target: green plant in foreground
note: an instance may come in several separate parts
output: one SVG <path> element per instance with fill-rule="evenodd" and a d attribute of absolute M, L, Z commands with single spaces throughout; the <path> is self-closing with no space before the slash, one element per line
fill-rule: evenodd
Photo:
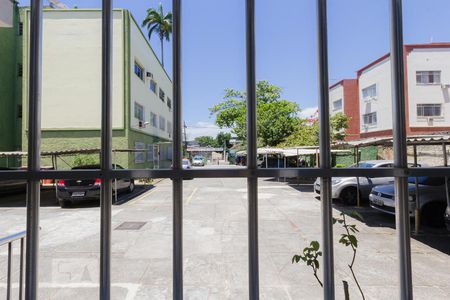
<path fill-rule="evenodd" d="M 365 300 L 365 296 L 354 272 L 353 267 L 355 262 L 358 244 L 358 240 L 355 234 L 360 231 L 357 229 L 355 224 L 348 224 L 346 219 L 347 213 L 341 212 L 339 218 L 333 218 L 333 224 L 341 224 L 345 231 L 345 233 L 341 234 L 341 238 L 339 239 L 339 243 L 343 245 L 352 249 L 353 253 L 352 259 L 350 264 L 348 264 L 349 269 L 363 299 Z M 311 241 L 310 246 L 303 248 L 303 255 L 294 255 L 292 259 L 292 263 L 298 263 L 302 260 L 304 262 L 313 269 L 313 274 L 316 279 L 319 283 L 322 288 L 323 284 L 317 275 L 320 265 L 317 257 L 322 256 L 322 252 L 318 250 L 320 250 L 320 245 L 318 241 Z M 362 220 L 362 216 L 354 211 L 349 214 L 352 217 Z M 344 281 L 344 289 L 348 298 L 348 285 L 346 281 Z"/>
<path fill-rule="evenodd" d="M 294 255 L 292 259 L 292 263 L 297 263 L 301 260 L 303 261 L 309 266 L 313 269 L 313 273 L 316 279 L 323 288 L 323 284 L 317 275 L 317 271 L 319 270 L 319 264 L 318 257 L 323 255 L 321 251 L 319 251 L 320 247 L 320 243 L 316 241 L 312 241 L 309 247 L 305 247 L 303 250 L 303 255 Z"/>
<path fill-rule="evenodd" d="M 351 247 L 353 254 L 351 262 L 348 266 L 351 272 L 353 278 L 360 292 L 363 300 L 365 297 L 360 285 L 354 272 L 353 267 L 355 262 L 358 244 L 358 239 L 357 241 L 356 233 L 360 231 L 357 229 L 355 224 L 348 224 L 346 218 L 346 214 L 343 212 L 340 213 L 340 218 L 333 218 L 333 224 L 337 223 L 341 224 L 345 231 L 345 233 L 341 234 L 341 239 L 340 237 L 339 243 L 340 243 L 347 247 Z M 361 220 L 363 219 L 361 215 L 354 211 L 350 213 L 350 216 L 357 218 Z"/>

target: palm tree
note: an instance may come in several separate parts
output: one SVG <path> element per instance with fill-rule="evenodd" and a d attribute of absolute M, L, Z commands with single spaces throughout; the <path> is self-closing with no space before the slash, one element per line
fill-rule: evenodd
<path fill-rule="evenodd" d="M 157 10 L 153 8 L 147 9 L 147 15 L 142 24 L 143 27 L 147 27 L 148 31 L 148 35 L 149 39 L 150 39 L 153 32 L 157 33 L 160 39 L 161 43 L 161 63 L 164 67 L 164 53 L 163 55 L 164 48 L 163 43 L 164 45 L 164 37 L 168 42 L 170 39 L 170 35 L 172 32 L 172 13 L 170 12 L 164 14 L 162 5 L 160 2 Z"/>

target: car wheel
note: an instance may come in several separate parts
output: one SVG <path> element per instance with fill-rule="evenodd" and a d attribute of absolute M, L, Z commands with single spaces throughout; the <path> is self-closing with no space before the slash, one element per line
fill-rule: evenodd
<path fill-rule="evenodd" d="M 128 193 L 132 193 L 134 191 L 135 187 L 134 181 L 132 181 L 134 180 L 130 181 L 130 184 L 127 191 Z"/>
<path fill-rule="evenodd" d="M 352 206 L 357 204 L 357 189 L 354 187 L 346 187 L 340 194 L 340 199 L 347 205 L 352 205 Z"/>
<path fill-rule="evenodd" d="M 59 203 L 60 207 L 63 208 L 68 208 L 70 205 L 71 204 L 70 201 L 64 200 L 60 200 Z"/>
<path fill-rule="evenodd" d="M 444 216 L 446 207 L 445 203 L 441 203 L 433 202 L 435 203 L 430 203 L 426 205 L 425 206 L 422 210 L 421 217 L 422 215 L 422 224 L 427 226 L 434 227 L 444 227 L 445 223 Z"/>

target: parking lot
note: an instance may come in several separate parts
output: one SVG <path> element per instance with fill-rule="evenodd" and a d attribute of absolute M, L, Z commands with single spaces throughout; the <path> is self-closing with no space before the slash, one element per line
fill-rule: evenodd
<path fill-rule="evenodd" d="M 202 179 L 186 180 L 184 184 L 184 289 L 186 299 L 248 299 L 247 218 L 247 192 L 245 179 L 231 178 L 227 179 Z M 113 209 L 112 272 L 112 291 L 114 299 L 172 299 L 172 189 L 170 180 L 164 180 L 152 186 L 138 187 L 133 194 L 123 194 Z M 259 222 L 260 286 L 262 299 L 322 299 L 322 290 L 313 276 L 312 270 L 305 265 L 291 263 L 292 256 L 300 251 L 312 241 L 321 239 L 320 201 L 313 192 L 312 185 L 295 185 L 268 178 L 259 180 Z M 100 213 L 98 203 L 92 202 L 62 209 L 57 204 L 53 190 L 42 191 L 40 259 L 40 299 L 98 299 L 98 282 Z M 362 222 L 349 217 L 349 223 L 357 225 L 358 248 L 354 270 L 367 299 L 398 299 L 397 255 L 394 217 L 375 211 L 368 207 L 351 208 L 335 203 L 334 214 L 336 218 L 342 210 L 349 211 L 355 209 L 365 218 Z M 411 240 L 414 290 L 416 299 L 445 299 L 450 293 L 450 236 L 445 230 L 425 228 L 422 234 L 413 236 Z M 344 299 L 342 280 L 349 283 L 350 299 L 360 299 L 359 294 L 348 267 L 352 257 L 352 250 L 338 243 L 343 229 L 335 225 L 334 237 L 336 294 L 338 299 Z M 25 194 L 0 197 L 0 232 L 2 236 L 25 229 Z M 4 298 L 6 284 L 6 247 L 0 250 L 0 298 Z M 14 269 L 18 264 L 18 249 L 15 249 Z"/>

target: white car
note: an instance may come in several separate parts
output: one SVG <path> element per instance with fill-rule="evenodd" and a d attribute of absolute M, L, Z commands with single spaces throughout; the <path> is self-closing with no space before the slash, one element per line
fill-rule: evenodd
<path fill-rule="evenodd" d="M 189 160 L 187 159 L 183 159 L 182 162 L 182 168 L 186 170 L 187 169 L 191 169 L 191 164 Z"/>
<path fill-rule="evenodd" d="M 332 199 L 339 199 L 343 200 L 345 204 L 354 205 L 357 203 L 357 177 L 332 177 Z M 367 199 L 373 187 L 380 185 L 384 185 L 392 183 L 395 179 L 392 177 L 375 177 L 371 178 L 367 177 L 359 177 L 360 194 L 361 199 Z M 389 160 L 372 160 L 370 161 L 362 161 L 349 167 L 353 168 L 368 168 L 393 167 L 393 161 Z M 320 194 L 320 178 L 317 178 L 314 184 L 314 189 L 316 193 Z"/>
<path fill-rule="evenodd" d="M 192 165 L 195 166 L 203 166 L 205 165 L 203 156 L 194 156 L 192 160 Z"/>

